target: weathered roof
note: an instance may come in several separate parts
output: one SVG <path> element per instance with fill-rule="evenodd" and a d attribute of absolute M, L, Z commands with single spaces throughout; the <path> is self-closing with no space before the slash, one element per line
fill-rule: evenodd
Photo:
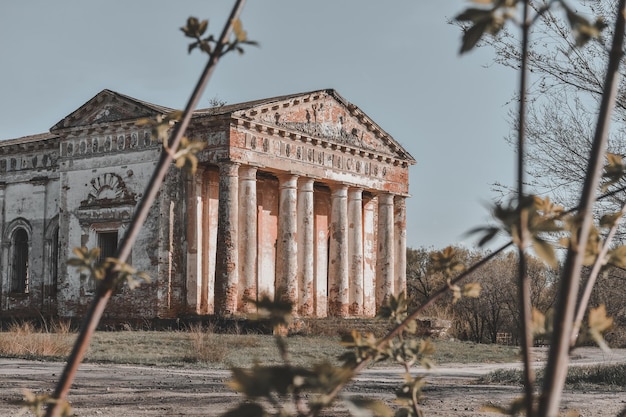
<path fill-rule="evenodd" d="M 59 136 L 52 133 L 39 133 L 41 134 L 36 134 L 17 138 L 4 140 L 0 140 L 0 146 L 7 146 L 19 144 L 26 144 L 32 142 L 44 141 L 44 140 L 56 138 Z"/>
<path fill-rule="evenodd" d="M 54 140 L 59 138 L 59 136 L 55 134 L 51 133 L 42 133 L 40 134 L 31 135 L 13 139 L 4 140 L 0 140 L 0 148 L 4 149 L 7 152 L 15 152 L 15 148 L 16 149 L 25 148 L 40 147 L 48 145 L 54 142 Z M 12 147 L 14 150 L 10 150 Z"/>
<path fill-rule="evenodd" d="M 57 123 L 49 130 L 52 132 L 61 129 L 84 126 L 108 123 L 116 121 L 132 120 L 137 118 L 153 116 L 159 114 L 166 114 L 175 110 L 173 109 L 140 100 L 134 98 L 111 90 L 106 89 L 101 91 L 80 107 Z"/>
<path fill-rule="evenodd" d="M 357 106 L 347 100 L 333 89 L 324 89 L 273 97 L 244 102 L 196 110 L 193 117 L 228 115 L 258 107 L 264 107 L 269 106 L 275 103 L 287 101 L 301 97 L 320 95 L 324 94 L 332 97 L 340 103 L 354 115 L 362 117 L 368 120 L 371 125 L 375 126 L 375 129 L 391 143 L 407 162 L 413 164 L 415 160 L 412 155 L 390 135 L 385 131 L 368 116 Z"/>
<path fill-rule="evenodd" d="M 105 88 L 73 112 L 54 125 L 49 132 L 0 142 L 0 146 L 4 146 L 41 141 L 58 137 L 55 133 L 58 130 L 77 127 L 89 126 L 117 121 L 130 121 L 159 114 L 166 114 L 174 111 L 174 109 L 140 100 Z M 262 108 L 281 102 L 285 102 L 303 97 L 330 96 L 344 107 L 353 115 L 364 121 L 388 142 L 403 159 L 410 163 L 415 163 L 415 159 L 392 137 L 355 105 L 346 100 L 333 89 L 323 89 L 306 92 L 284 95 L 238 103 L 195 110 L 193 118 L 217 116 L 236 116 L 237 111 L 241 114 L 249 109 Z"/>
<path fill-rule="evenodd" d="M 297 97 L 314 94 L 315 93 L 325 92 L 331 95 L 339 96 L 334 90 L 330 89 L 324 90 L 316 90 L 308 92 L 285 95 L 255 100 L 239 103 L 200 109 L 195 110 L 193 114 L 198 116 L 211 115 L 231 114 L 235 112 L 252 108 L 271 104 L 277 102 L 289 100 Z"/>

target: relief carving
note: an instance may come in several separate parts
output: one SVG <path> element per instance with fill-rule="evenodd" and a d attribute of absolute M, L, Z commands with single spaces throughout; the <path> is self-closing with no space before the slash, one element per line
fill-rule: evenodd
<path fill-rule="evenodd" d="M 119 175 L 112 173 L 106 173 L 91 179 L 91 189 L 86 200 L 81 201 L 80 208 L 86 208 L 111 206 L 130 205 L 134 206 L 136 202 L 135 195 L 128 190 L 123 180 Z"/>

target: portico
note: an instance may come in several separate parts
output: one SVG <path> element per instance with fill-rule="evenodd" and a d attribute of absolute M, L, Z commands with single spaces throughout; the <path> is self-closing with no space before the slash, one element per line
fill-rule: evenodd
<path fill-rule="evenodd" d="M 198 314 L 228 315 L 255 311 L 251 302 L 264 294 L 292 301 L 297 315 L 323 317 L 373 316 L 388 296 L 405 290 L 406 211 L 405 200 L 408 194 L 408 166 L 415 161 L 401 147 L 354 106 L 346 102 L 331 89 L 302 95 L 290 96 L 252 105 L 224 106 L 220 115 L 228 117 L 228 131 L 208 146 L 201 156 L 202 168 L 189 181 L 204 193 L 188 193 L 187 218 L 199 219 L 188 232 L 189 241 L 209 233 L 217 225 L 215 242 L 203 238 L 197 249 L 199 255 L 187 254 L 188 270 L 205 271 L 194 286 L 204 292 L 189 307 Z M 195 128 L 195 139 L 207 140 L 201 129 Z M 215 193 L 206 191 L 218 188 L 217 211 L 215 205 Z M 215 271 L 205 264 L 215 259 Z M 202 126 L 202 116 L 198 115 L 196 125 Z M 215 112 L 206 119 L 217 119 Z"/>

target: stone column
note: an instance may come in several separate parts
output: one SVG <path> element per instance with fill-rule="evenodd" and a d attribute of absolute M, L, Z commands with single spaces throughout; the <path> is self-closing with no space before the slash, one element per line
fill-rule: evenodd
<path fill-rule="evenodd" d="M 348 228 L 347 209 L 347 185 L 336 185 L 331 188 L 331 213 L 330 236 L 329 261 L 329 312 L 331 316 L 347 317 L 349 313 L 349 268 L 347 228 Z"/>
<path fill-rule="evenodd" d="M 314 193 L 314 215 L 315 219 L 314 224 L 315 235 L 314 239 L 315 243 L 314 255 L 314 272 L 315 311 L 314 313 L 316 317 L 328 317 L 328 301 L 329 275 L 328 271 L 329 263 L 329 246 L 330 210 L 331 206 L 330 201 L 330 193 L 319 190 Z"/>
<path fill-rule="evenodd" d="M 363 250 L 364 256 L 364 272 L 363 276 L 364 280 L 363 290 L 364 294 L 363 311 L 363 316 L 373 317 L 376 313 L 376 302 L 375 292 L 376 284 L 377 234 L 377 216 L 378 198 L 369 194 L 363 197 L 364 208 L 363 211 L 363 236 L 364 246 Z"/>
<path fill-rule="evenodd" d="M 203 198 L 204 202 L 203 213 L 203 272 L 201 302 L 201 309 L 203 314 L 210 314 L 215 313 L 215 285 L 217 244 L 219 204 L 219 172 L 215 170 L 206 170 L 204 176 Z"/>
<path fill-rule="evenodd" d="M 388 297 L 394 294 L 394 251 L 395 247 L 394 236 L 394 198 L 392 194 L 386 193 L 381 193 L 378 197 L 379 202 L 378 213 L 378 230 L 377 243 L 378 247 L 377 256 L 376 300 L 377 311 L 385 302 Z"/>
<path fill-rule="evenodd" d="M 297 311 L 298 293 L 297 234 L 297 182 L 298 176 L 289 174 L 278 175 L 279 183 L 279 202 L 278 227 L 276 277 L 276 296 L 292 302 Z"/>
<path fill-rule="evenodd" d="M 202 186 L 203 170 L 199 168 L 197 174 L 188 174 L 186 184 L 187 201 L 186 202 L 186 235 L 187 239 L 186 284 L 187 307 L 191 313 L 200 313 L 202 301 L 202 228 L 203 230 L 202 221 L 203 214 L 202 203 Z"/>
<path fill-rule="evenodd" d="M 350 315 L 359 316 L 363 315 L 364 289 L 364 274 L 363 239 L 363 209 L 362 190 L 358 188 L 351 188 L 348 192 L 348 217 L 349 221 L 348 234 L 349 284 L 349 311 Z"/>
<path fill-rule="evenodd" d="M 394 291 L 396 295 L 402 292 L 406 292 L 406 209 L 406 198 L 403 196 L 395 196 L 394 221 L 395 253 L 394 251 L 395 258 L 394 271 L 395 275 L 394 286 Z"/>
<path fill-rule="evenodd" d="M 303 316 L 310 316 L 314 314 L 314 302 L 315 298 L 314 289 L 314 263 L 315 259 L 314 252 L 314 182 L 313 178 L 301 178 L 298 190 L 297 212 L 298 222 L 297 226 L 298 238 L 297 246 L 298 260 L 299 314 Z"/>
<path fill-rule="evenodd" d="M 215 300 L 215 313 L 219 315 L 227 315 L 235 313 L 237 308 L 238 290 L 238 209 L 239 205 L 238 196 L 238 174 L 239 164 L 230 162 L 224 162 L 220 164 L 218 223 L 218 229 L 216 255 Z"/>
<path fill-rule="evenodd" d="M 250 300 L 257 300 L 257 197 L 256 178 L 257 168 L 250 166 L 242 166 L 240 169 L 239 198 L 239 226 L 240 234 L 239 249 L 240 247 L 239 258 L 240 266 L 239 271 L 241 296 L 239 298 L 240 306 L 240 310 L 244 312 L 249 313 L 256 311 L 256 308 Z"/>

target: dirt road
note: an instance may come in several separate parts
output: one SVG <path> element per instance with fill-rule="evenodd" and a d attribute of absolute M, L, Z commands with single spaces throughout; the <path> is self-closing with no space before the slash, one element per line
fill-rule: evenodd
<path fill-rule="evenodd" d="M 223 370 L 148 367 L 106 364 L 82 364 L 69 398 L 75 411 L 80 416 L 122 417 L 127 416 L 217 416 L 237 403 L 241 397 L 224 385 L 230 375 L 229 371 Z M 496 415 L 479 411 L 484 404 L 506 405 L 521 394 L 520 387 L 476 385 L 477 378 L 495 369 L 519 367 L 519 364 L 448 364 L 427 372 L 428 384 L 425 390 L 426 397 L 423 408 L 427 416 L 463 416 L 467 417 Z M 62 363 L 28 361 L 0 358 L 0 416 L 13 416 L 19 409 L 9 404 L 9 400 L 20 398 L 22 389 L 32 389 L 38 392 L 51 392 L 62 369 Z M 626 407 L 626 392 L 565 392 L 563 410 L 579 410 L 582 416 L 615 416 Z M 393 405 L 394 391 L 400 383 L 402 376 L 398 368 L 373 368 L 365 371 L 346 391 L 344 395 L 360 395 L 382 399 Z M 596 348 L 585 348 L 577 351 L 572 361 L 573 365 L 626 362 L 626 350 L 616 350 L 607 355 Z M 332 415 L 347 415 L 345 408 L 339 405 L 332 411 Z M 543 352 L 539 350 L 537 361 L 541 362 Z"/>

